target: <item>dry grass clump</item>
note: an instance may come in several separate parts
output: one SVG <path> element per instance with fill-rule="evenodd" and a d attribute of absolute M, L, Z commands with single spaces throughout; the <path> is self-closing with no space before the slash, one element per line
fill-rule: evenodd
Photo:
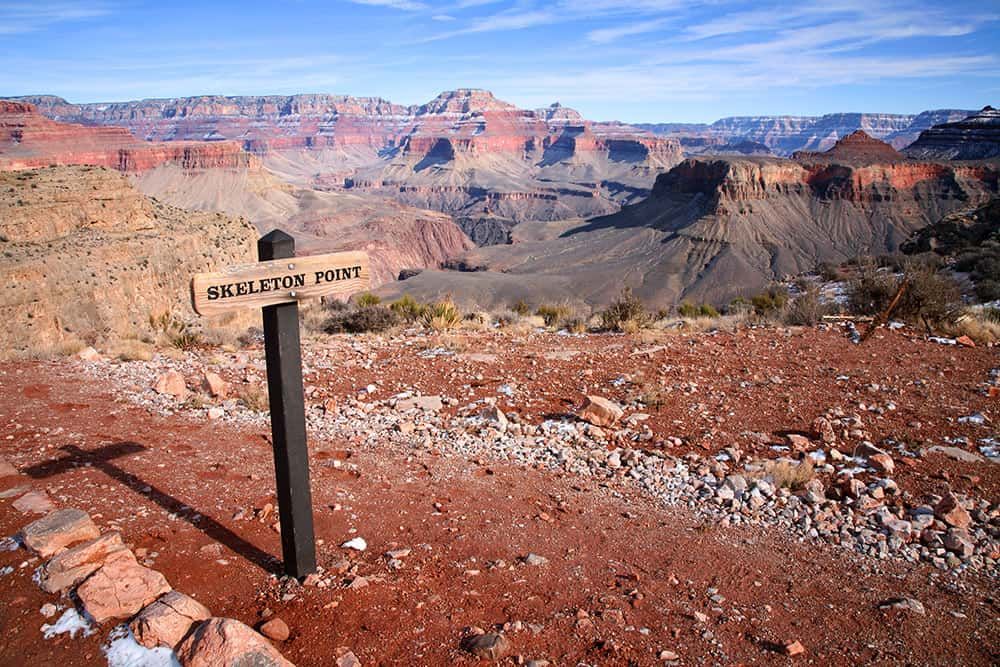
<path fill-rule="evenodd" d="M 796 490 L 802 487 L 816 475 L 812 462 L 808 459 L 795 463 L 786 459 L 765 462 L 764 468 L 765 474 L 771 478 L 775 486 L 792 490 Z"/>
<path fill-rule="evenodd" d="M 570 316 L 572 312 L 568 305 L 562 304 L 542 304 L 536 310 L 535 315 L 543 318 L 545 326 L 550 327 L 556 327 L 561 321 Z"/>
<path fill-rule="evenodd" d="M 831 313 L 832 309 L 822 302 L 819 287 L 815 285 L 804 286 L 804 290 L 789 303 L 784 314 L 784 322 L 789 325 L 804 326 L 814 326 L 822 320 L 823 316 Z"/>
<path fill-rule="evenodd" d="M 451 330 L 459 325 L 462 320 L 462 314 L 452 299 L 450 297 L 431 305 L 430 305 L 424 313 L 422 319 L 423 324 L 427 327 L 438 332 Z"/>
<path fill-rule="evenodd" d="M 126 339 L 118 342 L 108 350 L 110 355 L 116 357 L 122 361 L 148 361 L 152 359 L 155 348 L 151 345 L 142 341 L 134 339 Z"/>
<path fill-rule="evenodd" d="M 159 314 L 150 314 L 148 320 L 158 346 L 169 346 L 185 351 L 206 345 L 203 337 L 193 324 L 186 322 L 175 316 L 172 312 L 166 311 Z"/>
<path fill-rule="evenodd" d="M 411 324 L 421 320 L 428 308 L 427 304 L 421 303 L 417 301 L 410 295 L 405 295 L 388 305 L 399 317 L 405 323 Z"/>
<path fill-rule="evenodd" d="M 259 384 L 248 384 L 238 388 L 236 392 L 236 397 L 247 407 L 252 410 L 259 412 L 264 412 L 269 410 L 269 397 L 266 387 Z"/>
<path fill-rule="evenodd" d="M 608 308 L 600 313 L 601 327 L 606 330 L 616 331 L 626 333 L 636 333 L 647 326 L 651 322 L 651 317 L 641 300 L 632 293 L 631 288 L 625 287 L 617 300 L 611 303 Z"/>
<path fill-rule="evenodd" d="M 372 305 L 365 307 L 359 307 L 355 309 L 335 312 L 328 318 L 323 328 L 324 332 L 329 334 L 346 333 L 381 333 L 399 325 L 399 317 L 393 310 L 386 306 L 378 305 Z"/>
<path fill-rule="evenodd" d="M 677 308 L 678 315 L 683 318 L 687 319 L 691 319 L 703 317 L 708 318 L 715 318 L 720 316 L 719 312 L 711 305 L 706 303 L 694 304 L 688 301 L 683 301 Z"/>
<path fill-rule="evenodd" d="M 953 322 L 940 324 L 937 327 L 942 334 L 953 337 L 967 336 L 978 344 L 984 344 L 1000 342 L 1000 310 L 988 309 L 966 311 Z"/>

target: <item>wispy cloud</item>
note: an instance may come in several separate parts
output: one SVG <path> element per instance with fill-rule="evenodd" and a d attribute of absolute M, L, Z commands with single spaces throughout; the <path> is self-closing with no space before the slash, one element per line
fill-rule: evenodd
<path fill-rule="evenodd" d="M 111 14 L 111 8 L 104 2 L 47 2 L 42 0 L 36 2 L 0 4 L 0 34 L 12 35 L 37 31 L 58 23 L 91 19 Z"/>
<path fill-rule="evenodd" d="M 415 0 L 348 0 L 352 3 L 362 5 L 386 7 L 406 11 L 419 11 L 428 9 L 428 5 L 422 2 Z"/>
<path fill-rule="evenodd" d="M 663 27 L 667 22 L 666 18 L 641 22 L 628 24 L 608 28 L 604 28 L 593 30 L 587 33 L 587 39 L 596 43 L 608 43 L 616 41 L 625 37 L 648 33 L 656 31 Z"/>
<path fill-rule="evenodd" d="M 550 24 L 558 20 L 558 15 L 548 11 L 509 11 L 474 20 L 469 23 L 466 27 L 435 35 L 418 40 L 423 43 L 443 40 L 463 35 L 503 31 L 518 30 Z"/>

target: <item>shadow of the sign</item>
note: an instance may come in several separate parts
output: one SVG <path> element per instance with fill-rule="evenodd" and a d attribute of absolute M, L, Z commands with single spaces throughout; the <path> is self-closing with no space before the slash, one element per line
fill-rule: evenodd
<path fill-rule="evenodd" d="M 205 534 L 269 573 L 280 573 L 279 561 L 266 552 L 247 541 L 211 517 L 197 512 L 194 508 L 139 477 L 113 464 L 112 460 L 145 451 L 147 447 L 135 442 L 125 441 L 88 451 L 72 445 L 60 447 L 68 455 L 27 468 L 21 471 L 33 478 L 42 479 L 63 473 L 88 464 L 101 471 L 139 494 L 148 498 L 167 511 L 176 515 Z"/>

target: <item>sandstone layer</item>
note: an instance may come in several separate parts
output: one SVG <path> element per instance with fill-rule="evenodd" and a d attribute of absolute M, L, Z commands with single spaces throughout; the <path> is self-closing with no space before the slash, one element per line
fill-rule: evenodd
<path fill-rule="evenodd" d="M 6 258 L 0 266 L 0 276 L 7 287 L 0 302 L 0 341 L 7 356 L 31 353 L 79 342 L 91 343 L 110 338 L 137 338 L 150 334 L 150 317 L 170 313 L 181 319 L 195 318 L 190 306 L 189 281 L 193 273 L 254 260 L 255 230 L 249 222 L 213 213 L 191 213 L 151 200 L 134 188 L 125 176 L 103 168 L 74 166 L 0 173 L 0 245 Z"/>
<path fill-rule="evenodd" d="M 33 104 L 0 100 L 0 170 L 13 170 L 54 165 L 87 165 L 107 167 L 125 172 L 138 172 L 166 163 L 176 163 L 187 169 L 201 169 L 217 167 L 236 167 L 248 165 L 255 158 L 242 150 L 239 142 L 194 142 L 150 143 L 138 139 L 123 127 L 95 127 L 53 121 L 40 114 Z"/>

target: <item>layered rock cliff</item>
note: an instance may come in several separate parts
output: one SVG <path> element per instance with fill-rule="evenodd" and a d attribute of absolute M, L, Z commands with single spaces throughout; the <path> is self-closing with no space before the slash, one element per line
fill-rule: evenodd
<path fill-rule="evenodd" d="M 510 302 L 518 298 L 581 301 L 596 307 L 609 303 L 625 283 L 650 306 L 671 306 L 684 299 L 724 304 L 736 296 L 751 296 L 771 281 L 814 269 L 818 263 L 893 252 L 916 231 L 954 211 L 979 205 L 1000 192 L 1000 162 L 930 162 L 907 160 L 885 144 L 857 134 L 825 154 L 803 153 L 796 159 L 734 157 L 721 159 L 688 159 L 657 178 L 650 197 L 615 214 L 594 218 L 584 223 L 519 237 L 515 226 L 513 245 L 477 249 L 461 259 L 461 264 L 482 269 L 474 273 L 425 272 L 406 281 L 406 291 L 422 296 L 444 291 L 485 304 Z"/>
<path fill-rule="evenodd" d="M 904 151 L 908 156 L 918 159 L 972 160 L 1000 158 L 1000 111 L 988 106 L 983 109 L 959 121 L 939 124 L 921 133 L 919 138 Z"/>
<path fill-rule="evenodd" d="M 627 125 L 587 121 L 573 110 L 557 104 L 537 110 L 520 109 L 481 89 L 449 90 L 423 105 L 400 106 L 381 99 L 322 95 L 246 97 L 201 97 L 76 106 L 54 97 L 25 98 L 54 119 L 94 125 L 121 125 L 142 139 L 161 142 L 237 140 L 283 178 L 305 188 L 364 191 L 412 205 L 462 216 L 505 215 L 507 224 L 604 214 L 646 195 L 657 173 L 676 164 L 682 156 L 678 142 Z"/>
<path fill-rule="evenodd" d="M 152 143 L 139 140 L 124 128 L 87 126 L 53 121 L 39 113 L 31 103 L 0 101 L 0 170 L 22 169 L 52 165 L 69 165 L 76 164 L 108 167 L 123 172 L 139 172 L 167 163 L 177 163 L 188 169 L 233 168 L 250 165 L 254 158 L 242 150 L 239 143 L 230 141 L 208 143 L 190 142 Z"/>
<path fill-rule="evenodd" d="M 710 124 L 641 124 L 636 126 L 661 135 L 677 138 L 683 146 L 695 140 L 711 139 L 723 143 L 745 140 L 761 143 L 778 155 L 790 155 L 797 151 L 823 151 L 829 149 L 840 139 L 858 130 L 862 130 L 871 137 L 885 141 L 897 149 L 902 149 L 917 139 L 921 132 L 935 125 L 965 118 L 970 112 L 961 110 L 943 109 L 922 112 L 918 114 L 838 113 L 812 117 L 804 116 L 769 116 L 727 117 Z"/>
<path fill-rule="evenodd" d="M 103 168 L 71 166 L 0 172 L 0 248 L 5 258 L 0 264 L 0 279 L 6 287 L 0 297 L 0 348 L 5 356 L 38 353 L 69 343 L 87 343 L 152 335 L 150 317 L 168 313 L 180 319 L 195 318 L 190 306 L 189 285 L 191 274 L 254 260 L 256 232 L 249 222 L 212 213 L 193 213 L 152 201 L 136 190 L 125 176 Z"/>

